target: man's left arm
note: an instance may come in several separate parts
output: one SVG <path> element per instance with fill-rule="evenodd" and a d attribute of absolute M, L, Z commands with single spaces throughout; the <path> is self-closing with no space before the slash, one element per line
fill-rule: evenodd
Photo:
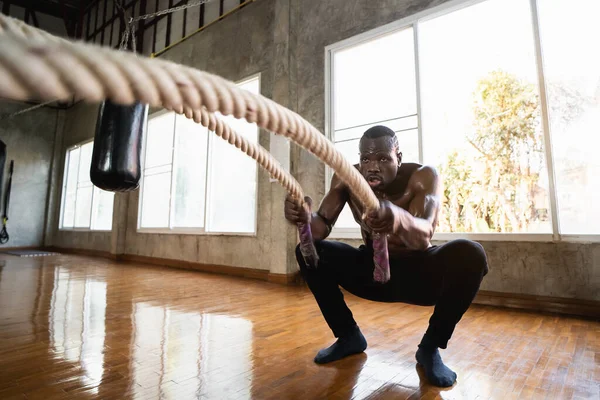
<path fill-rule="evenodd" d="M 424 250 L 428 248 L 436 226 L 440 207 L 441 187 L 437 173 L 434 168 L 426 166 L 416 172 L 411 178 L 408 185 L 409 189 L 414 192 L 414 196 L 409 204 L 408 211 L 396 206 L 394 208 L 394 234 L 398 235 L 409 248 L 419 250 Z"/>

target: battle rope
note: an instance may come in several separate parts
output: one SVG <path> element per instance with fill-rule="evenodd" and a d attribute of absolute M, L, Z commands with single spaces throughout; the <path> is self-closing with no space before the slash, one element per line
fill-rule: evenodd
<path fill-rule="evenodd" d="M 201 117 L 201 109 L 242 118 L 276 134 L 286 136 L 316 156 L 331 167 L 368 211 L 377 211 L 380 206 L 379 201 L 361 174 L 316 128 L 296 113 L 261 95 L 248 92 L 219 76 L 163 60 L 137 56 L 130 53 L 101 47 L 97 45 L 71 42 L 53 36 L 15 19 L 2 15 L 0 19 L 0 33 L 4 33 L 0 43 L 0 96 L 20 100 L 38 99 L 43 100 L 76 98 L 90 102 L 100 102 L 106 99 L 125 105 L 139 101 L 154 107 L 161 107 L 197 120 Z M 389 281 L 389 260 L 387 250 L 387 241 L 384 235 L 374 234 L 374 281 L 383 282 Z"/>
<path fill-rule="evenodd" d="M 302 206 L 305 204 L 303 192 L 300 185 L 294 177 L 280 166 L 278 161 L 263 147 L 258 144 L 249 141 L 235 131 L 228 124 L 203 108 L 199 112 L 194 114 L 194 121 L 204 126 L 229 143 L 233 145 L 252 158 L 286 189 L 298 205 Z M 313 240 L 310 224 L 298 223 L 297 225 L 300 239 L 300 249 L 308 267 L 317 268 L 319 258 Z"/>

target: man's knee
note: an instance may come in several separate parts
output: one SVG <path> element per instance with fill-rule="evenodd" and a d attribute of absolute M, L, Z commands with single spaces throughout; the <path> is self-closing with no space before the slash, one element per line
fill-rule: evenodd
<path fill-rule="evenodd" d="M 453 256 L 457 258 L 458 262 L 454 263 L 466 273 L 479 275 L 482 277 L 488 273 L 488 265 L 486 253 L 482 245 L 474 241 L 463 239 L 458 239 L 447 244 Z"/>

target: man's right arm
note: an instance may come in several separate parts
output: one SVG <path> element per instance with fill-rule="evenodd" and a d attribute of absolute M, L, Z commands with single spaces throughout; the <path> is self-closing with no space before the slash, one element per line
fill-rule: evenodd
<path fill-rule="evenodd" d="M 313 239 L 316 241 L 326 239 L 329 235 L 333 226 L 344 207 L 348 199 L 348 191 L 344 183 L 335 174 L 331 182 L 330 189 L 323 199 L 317 211 L 313 213 L 308 205 L 303 209 L 295 204 L 289 197 L 286 199 L 285 210 L 286 219 L 293 223 L 306 222 L 310 220 Z"/>
<path fill-rule="evenodd" d="M 314 240 L 323 240 L 327 238 L 345 205 L 348 200 L 348 191 L 346 186 L 335 173 L 331 181 L 330 189 L 323 199 L 318 210 L 312 214 L 311 224 L 311 228 Z"/>

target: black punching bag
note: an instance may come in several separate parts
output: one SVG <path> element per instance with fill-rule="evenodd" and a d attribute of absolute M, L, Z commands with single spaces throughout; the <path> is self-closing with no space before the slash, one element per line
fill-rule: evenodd
<path fill-rule="evenodd" d="M 148 110 L 147 105 L 138 103 L 128 106 L 119 105 L 106 100 L 100 107 L 97 121 L 90 173 L 91 181 L 94 185 L 106 191 L 121 192 L 137 190 L 141 176 L 141 159 L 142 141 Z"/>

